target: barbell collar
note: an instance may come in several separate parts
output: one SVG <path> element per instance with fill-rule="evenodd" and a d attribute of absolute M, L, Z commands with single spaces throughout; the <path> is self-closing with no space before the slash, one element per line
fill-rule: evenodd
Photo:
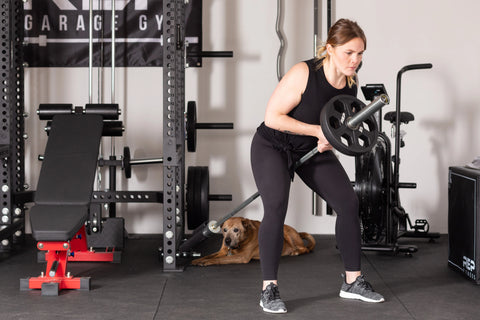
<path fill-rule="evenodd" d="M 221 229 L 217 222 L 218 221 L 212 220 L 208 223 L 207 227 L 208 226 L 209 231 L 216 234 L 221 233 Z"/>
<path fill-rule="evenodd" d="M 353 130 L 357 130 L 360 124 L 384 106 L 389 104 L 390 100 L 387 94 L 381 94 L 374 99 L 371 103 L 358 112 L 351 118 L 347 120 L 347 126 Z"/>

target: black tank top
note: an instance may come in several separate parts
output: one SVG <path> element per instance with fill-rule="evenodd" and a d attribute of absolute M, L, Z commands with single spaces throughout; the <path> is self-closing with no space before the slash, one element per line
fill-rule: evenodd
<path fill-rule="evenodd" d="M 310 124 L 320 124 L 320 114 L 323 107 L 329 100 L 335 96 L 345 94 L 355 96 L 357 95 L 357 86 L 353 85 L 350 89 L 347 84 L 343 89 L 337 89 L 331 85 L 326 79 L 323 66 L 318 69 L 318 65 L 322 61 L 315 59 L 305 61 L 309 69 L 308 81 L 300 102 L 295 108 L 290 111 L 288 115 L 297 120 Z M 291 153 L 305 153 L 313 149 L 317 144 L 317 137 L 289 134 L 267 127 L 264 122 L 257 129 L 258 133 L 270 141 L 275 148 L 286 152 L 289 158 L 289 167 L 293 167 Z"/>

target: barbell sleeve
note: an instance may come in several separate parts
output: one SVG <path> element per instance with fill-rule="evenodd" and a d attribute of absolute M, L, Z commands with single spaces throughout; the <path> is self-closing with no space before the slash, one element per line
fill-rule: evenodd
<path fill-rule="evenodd" d="M 128 162 L 131 166 L 136 165 L 141 165 L 154 164 L 163 163 L 163 157 L 159 158 L 154 158 L 136 159 L 132 159 Z"/>
<path fill-rule="evenodd" d="M 347 120 L 347 125 L 350 129 L 355 130 L 357 129 L 359 124 L 376 112 L 381 108 L 390 102 L 389 96 L 385 94 L 381 94 L 374 99 L 371 103 L 358 112 L 351 118 Z"/>

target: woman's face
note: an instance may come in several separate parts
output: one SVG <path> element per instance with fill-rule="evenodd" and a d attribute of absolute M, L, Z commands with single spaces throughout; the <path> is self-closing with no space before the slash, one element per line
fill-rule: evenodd
<path fill-rule="evenodd" d="M 327 49 L 332 61 L 338 70 L 346 76 L 353 76 L 360 63 L 362 60 L 364 50 L 364 43 L 362 39 L 357 37 L 342 45 L 334 47 L 330 45 L 327 45 Z"/>

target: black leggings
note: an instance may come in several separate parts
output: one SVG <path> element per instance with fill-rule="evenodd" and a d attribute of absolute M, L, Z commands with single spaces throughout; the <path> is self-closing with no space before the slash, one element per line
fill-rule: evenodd
<path fill-rule="evenodd" d="M 260 227 L 259 236 L 260 258 L 263 280 L 276 280 L 283 243 L 283 227 L 287 211 L 291 179 L 287 167 L 287 157 L 285 152 L 275 149 L 267 139 L 256 133 L 253 139 L 251 149 L 251 162 L 253 173 L 264 207 L 264 216 Z M 308 186 L 325 200 L 337 214 L 335 230 L 337 245 L 340 251 L 346 271 L 360 271 L 361 247 L 360 225 L 358 216 L 359 208 L 358 200 L 347 174 L 333 152 L 328 151 L 323 153 L 318 153 L 296 170 L 297 174 Z M 304 154 L 294 154 L 294 160 L 299 158 Z"/>

